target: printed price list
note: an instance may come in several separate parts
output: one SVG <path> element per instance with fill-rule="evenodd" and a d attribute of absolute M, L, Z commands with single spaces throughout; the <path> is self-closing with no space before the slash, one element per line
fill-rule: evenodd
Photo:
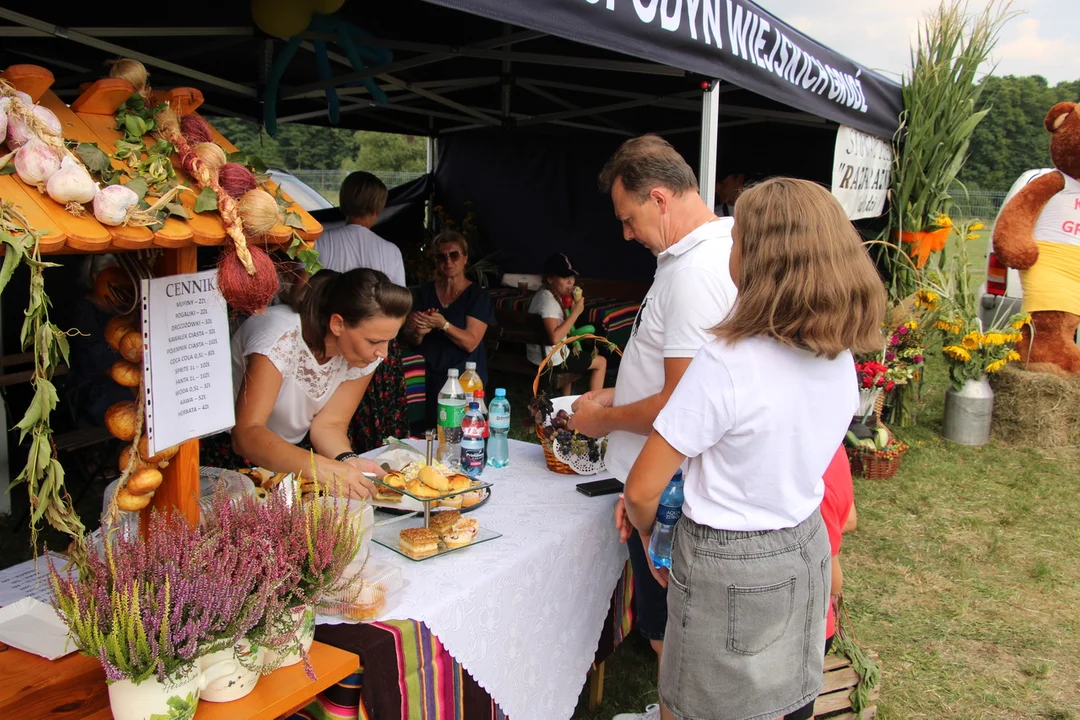
<path fill-rule="evenodd" d="M 161 449 L 194 437 L 199 437 L 231 427 L 234 421 L 231 369 L 227 317 L 223 300 L 217 289 L 215 271 L 208 271 L 191 275 L 169 277 L 146 281 L 144 317 L 149 339 L 147 355 L 148 371 L 147 422 L 152 448 Z"/>

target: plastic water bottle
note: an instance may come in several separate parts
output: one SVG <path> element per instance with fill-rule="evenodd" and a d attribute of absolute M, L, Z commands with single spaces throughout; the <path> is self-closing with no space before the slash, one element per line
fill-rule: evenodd
<path fill-rule="evenodd" d="M 477 402 L 471 402 L 462 424 L 462 435 L 460 455 L 461 468 L 463 472 L 471 477 L 477 477 L 482 473 L 485 463 L 485 448 L 483 436 L 484 430 L 486 424 L 481 413 Z"/>
<path fill-rule="evenodd" d="M 676 473 L 662 494 L 657 511 L 656 518 L 649 546 L 650 557 L 655 567 L 671 568 L 671 552 L 676 524 L 682 516 L 683 492 L 683 475 L 680 468 Z"/>
<path fill-rule="evenodd" d="M 489 437 L 488 416 L 488 409 L 485 403 L 485 392 L 481 389 L 474 392 L 473 400 L 478 404 L 480 412 L 484 419 L 485 424 L 483 436 L 486 444 Z"/>
<path fill-rule="evenodd" d="M 464 391 L 458 380 L 458 369 L 450 369 L 445 383 L 438 396 L 437 424 L 438 428 L 438 460 L 449 467 L 457 468 L 460 462 L 460 445 L 462 438 L 462 423 L 467 409 Z"/>
<path fill-rule="evenodd" d="M 460 376 L 459 382 L 466 396 L 466 402 L 472 402 L 475 398 L 475 391 L 483 391 L 483 384 L 479 375 L 476 371 L 476 362 L 465 362 L 465 370 Z"/>
<path fill-rule="evenodd" d="M 491 403 L 489 410 L 488 422 L 490 434 L 488 445 L 488 465 L 497 468 L 503 468 L 509 464 L 508 433 L 510 425 L 511 410 L 509 402 L 506 398 L 506 390 L 498 387 L 495 391 L 495 397 Z"/>

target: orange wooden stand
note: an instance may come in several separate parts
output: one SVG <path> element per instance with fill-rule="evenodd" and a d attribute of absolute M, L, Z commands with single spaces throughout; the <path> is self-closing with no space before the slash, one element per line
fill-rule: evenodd
<path fill-rule="evenodd" d="M 22 720 L 108 720 L 112 719 L 104 673 L 97 659 L 74 654 L 53 662 L 0 644 L 0 705 L 0 718 L 18 718 Z M 300 709 L 319 693 L 354 673 L 359 668 L 359 658 L 355 654 L 316 642 L 309 655 L 318 680 L 310 681 L 301 665 L 281 668 L 260 679 L 252 693 L 246 697 L 229 703 L 200 702 L 195 716 L 196 720 L 274 720 Z"/>
<path fill-rule="evenodd" d="M 189 220 L 171 218 L 155 233 L 144 227 L 112 227 L 99 224 L 90 212 L 77 218 L 37 189 L 24 185 L 16 175 L 1 175 L 0 198 L 15 203 L 34 229 L 43 233 L 40 245 L 42 253 L 109 253 L 156 248 L 164 251 L 156 271 L 157 277 L 195 272 L 197 245 L 221 245 L 227 236 L 217 213 L 193 214 Z M 104 719 L 111 718 L 104 675 L 98 660 L 73 654 L 54 662 L 0 644 L 0 718 Z M 357 655 L 315 642 L 310 655 L 318 680 L 311 682 L 300 665 L 281 669 L 262 679 L 250 696 L 230 704 L 200 703 L 196 719 L 250 718 L 254 720 L 272 720 L 304 706 L 318 693 L 348 676 L 360 666 Z M 133 92 L 132 86 L 124 80 L 102 79 L 88 86 L 78 99 L 68 107 L 50 89 L 54 77 L 48 69 L 32 65 L 12 65 L 0 76 L 55 113 L 62 124 L 65 139 L 94 143 L 110 154 L 121 135 L 115 128 L 114 112 Z M 147 510 L 177 508 L 192 525 L 199 520 L 199 440 L 185 442 L 163 473 L 164 479 Z M 202 92 L 192 88 L 180 88 L 158 93 L 158 100 L 169 101 L 179 114 L 191 114 L 202 104 Z M 294 202 L 288 209 L 299 214 L 304 226 L 297 233 L 309 244 L 322 233 L 322 226 Z M 290 244 L 293 229 L 278 224 L 264 241 L 268 248 Z M 236 149 L 214 130 L 214 139 L 228 152 Z M 194 194 L 183 192 L 182 203 L 192 211 Z M 180 181 L 187 181 L 182 169 L 176 168 Z M 124 168 L 123 163 L 113 160 L 114 166 Z M 268 183 L 271 193 L 277 186 Z"/>

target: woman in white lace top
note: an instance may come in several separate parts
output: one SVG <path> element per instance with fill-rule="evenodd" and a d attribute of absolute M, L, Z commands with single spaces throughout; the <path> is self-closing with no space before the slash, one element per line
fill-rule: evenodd
<path fill-rule="evenodd" d="M 354 454 L 347 434 L 349 423 L 363 397 L 376 367 L 386 357 L 388 342 L 396 337 L 412 306 L 412 297 L 406 288 L 393 284 L 382 272 L 362 268 L 343 273 L 325 270 L 315 275 L 288 305 L 275 306 L 246 320 L 231 340 L 237 421 L 231 432 L 233 449 L 250 462 L 274 472 L 300 472 L 311 475 L 309 452 L 297 446 L 307 436 L 315 453 L 315 470 L 321 483 L 339 484 L 339 493 L 362 498 L 374 494 L 374 487 L 360 472 L 383 473 L 379 466 Z"/>

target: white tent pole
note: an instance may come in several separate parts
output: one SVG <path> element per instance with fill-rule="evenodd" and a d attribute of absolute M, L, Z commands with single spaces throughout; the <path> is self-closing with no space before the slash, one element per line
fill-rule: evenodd
<path fill-rule="evenodd" d="M 713 207 L 716 177 L 717 136 L 719 113 L 719 80 L 709 83 L 709 87 L 703 91 L 702 102 L 700 157 L 698 178 L 700 196 L 709 207 Z"/>

